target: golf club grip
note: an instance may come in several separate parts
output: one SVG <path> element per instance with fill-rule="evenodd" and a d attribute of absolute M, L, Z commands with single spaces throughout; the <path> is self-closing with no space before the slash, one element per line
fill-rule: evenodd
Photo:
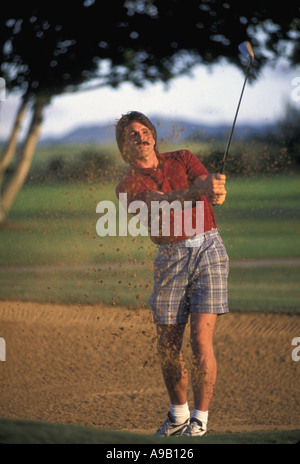
<path fill-rule="evenodd" d="M 220 170 L 220 172 L 218 173 L 223 174 L 224 173 L 225 167 L 225 160 L 223 160 L 222 163 Z"/>
<path fill-rule="evenodd" d="M 229 138 L 224 155 L 222 160 L 221 167 L 219 173 L 222 174 L 223 174 L 225 170 L 225 165 L 227 156 L 229 149 L 230 143 L 232 136 L 233 130 L 232 128 Z"/>

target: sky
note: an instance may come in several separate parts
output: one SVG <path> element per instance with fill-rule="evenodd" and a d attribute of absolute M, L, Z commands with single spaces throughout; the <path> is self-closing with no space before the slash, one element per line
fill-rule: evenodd
<path fill-rule="evenodd" d="M 214 66 L 210 69 L 204 66 L 198 66 L 192 71 L 191 76 L 184 76 L 173 79 L 167 87 L 162 83 L 148 84 L 142 89 L 137 89 L 128 83 L 124 84 L 117 89 L 105 88 L 62 95 L 54 98 L 46 110 L 41 135 L 41 139 L 48 137 L 59 137 L 80 126 L 112 123 L 123 114 L 132 110 L 141 111 L 149 116 L 155 115 L 198 122 L 205 124 L 226 123 L 231 124 L 233 120 L 244 79 L 244 72 L 225 62 Z M 295 99 L 295 92 L 298 87 L 300 93 L 300 66 L 296 69 L 291 69 L 286 61 L 282 60 L 274 67 L 266 67 L 255 82 L 247 84 L 240 109 L 237 125 L 272 123 L 283 117 L 286 102 L 291 102 L 300 107 L 300 99 Z M 0 139 L 7 139 L 19 101 L 16 95 L 10 95 L 6 91 L 6 100 L 1 102 L 0 111 Z M 23 133 L 26 129 L 28 120 L 24 122 Z M 295 82 L 298 78 L 299 85 L 296 89 Z"/>

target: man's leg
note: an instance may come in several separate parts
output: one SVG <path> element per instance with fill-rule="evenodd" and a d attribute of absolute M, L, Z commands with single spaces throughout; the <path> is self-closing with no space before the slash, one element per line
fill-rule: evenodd
<path fill-rule="evenodd" d="M 217 370 L 216 358 L 215 358 L 213 346 L 213 334 L 217 316 L 216 314 L 207 314 L 191 313 L 191 344 L 193 356 L 192 382 L 194 397 L 194 409 L 201 411 L 208 411 L 210 403 L 213 393 L 216 380 Z"/>
<path fill-rule="evenodd" d="M 181 351 L 185 324 L 179 324 L 175 325 L 158 325 L 158 351 L 160 358 L 163 377 L 169 394 L 170 402 L 170 411 L 167 416 L 167 418 L 156 432 L 157 435 L 180 435 L 189 423 L 190 414 L 187 401 L 187 395 L 188 379 L 187 372 Z"/>
<path fill-rule="evenodd" d="M 158 325 L 157 329 L 158 337 L 158 352 L 160 357 L 162 372 L 169 396 L 171 404 L 176 405 L 184 405 L 187 401 L 188 375 L 181 351 L 185 326 L 185 324 L 175 324 L 173 325 Z"/>
<path fill-rule="evenodd" d="M 201 436 L 205 435 L 207 430 L 208 412 L 211 399 L 213 394 L 216 378 L 217 370 L 216 361 L 213 348 L 213 333 L 217 315 L 215 314 L 201 314 L 191 313 L 191 345 L 193 354 L 192 381 L 194 397 L 194 408 L 189 425 L 182 431 L 182 435 L 191 436 Z"/>

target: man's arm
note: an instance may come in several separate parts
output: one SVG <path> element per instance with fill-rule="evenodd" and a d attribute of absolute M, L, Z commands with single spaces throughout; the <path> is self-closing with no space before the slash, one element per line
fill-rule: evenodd
<path fill-rule="evenodd" d="M 165 193 L 157 191 L 152 191 L 147 195 L 146 202 L 149 208 L 151 201 L 161 201 L 165 200 L 169 202 L 177 200 L 183 203 L 185 201 L 200 201 L 200 198 L 203 194 L 212 205 L 221 205 L 225 201 L 226 195 L 225 184 L 226 180 L 226 176 L 222 174 L 211 174 L 206 176 L 197 177 L 192 185 L 183 189 Z"/>

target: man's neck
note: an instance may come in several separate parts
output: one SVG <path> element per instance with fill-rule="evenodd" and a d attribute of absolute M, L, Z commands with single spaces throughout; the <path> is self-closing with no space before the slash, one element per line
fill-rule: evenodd
<path fill-rule="evenodd" d="M 152 168 L 154 169 L 158 167 L 159 161 L 157 157 L 155 151 L 152 156 L 146 159 L 141 160 L 143 159 L 137 160 L 135 161 L 134 166 L 136 166 L 140 168 Z"/>

